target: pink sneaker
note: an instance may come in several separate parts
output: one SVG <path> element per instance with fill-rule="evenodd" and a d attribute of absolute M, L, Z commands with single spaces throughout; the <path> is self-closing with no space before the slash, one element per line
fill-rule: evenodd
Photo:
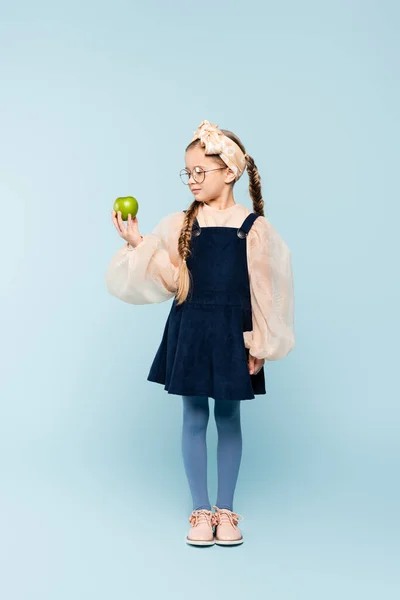
<path fill-rule="evenodd" d="M 186 543 L 193 545 L 207 546 L 215 544 L 213 528 L 216 523 L 214 514 L 209 510 L 203 509 L 199 509 L 192 512 L 189 518 L 189 522 L 193 525 L 190 529 L 186 538 Z"/>
<path fill-rule="evenodd" d="M 237 525 L 240 520 L 244 520 L 244 517 L 227 509 L 220 509 L 216 506 L 214 506 L 215 511 L 216 511 L 214 515 L 216 524 L 215 539 L 215 543 L 219 545 L 235 545 L 243 543 L 243 537 Z"/>

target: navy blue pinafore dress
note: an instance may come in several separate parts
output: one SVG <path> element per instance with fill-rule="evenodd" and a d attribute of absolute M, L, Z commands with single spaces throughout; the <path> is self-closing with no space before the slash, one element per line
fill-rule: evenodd
<path fill-rule="evenodd" d="M 255 394 L 266 394 L 264 367 L 255 375 L 249 375 L 248 360 L 249 351 L 244 345 L 243 332 L 252 330 L 252 315 L 249 276 L 247 262 L 247 235 L 259 214 L 249 213 L 240 228 L 223 226 L 200 227 L 196 218 L 192 229 L 191 254 L 187 259 L 187 266 L 191 273 L 191 286 L 187 299 L 179 306 L 174 298 L 164 330 L 161 342 L 150 369 L 147 380 L 161 384 L 169 394 L 205 396 L 220 400 L 240 400 L 253 399 Z"/>

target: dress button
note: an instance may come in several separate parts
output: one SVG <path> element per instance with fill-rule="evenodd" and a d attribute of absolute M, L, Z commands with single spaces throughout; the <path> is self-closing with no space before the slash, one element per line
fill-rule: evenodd
<path fill-rule="evenodd" d="M 243 239 L 244 238 L 247 236 L 247 233 L 242 231 L 242 230 L 239 229 L 237 233 L 238 237 Z"/>
<path fill-rule="evenodd" d="M 192 234 L 194 236 L 199 236 L 201 232 L 199 229 L 195 229 Z"/>

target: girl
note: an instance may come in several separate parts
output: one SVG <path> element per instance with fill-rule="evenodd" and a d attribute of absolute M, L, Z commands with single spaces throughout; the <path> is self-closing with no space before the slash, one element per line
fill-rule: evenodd
<path fill-rule="evenodd" d="M 151 233 L 143 236 L 139 232 L 137 218 L 128 217 L 127 227 L 113 210 L 112 219 L 119 234 L 127 243 L 113 257 L 106 273 L 106 284 L 109 292 L 123 301 L 133 304 L 158 303 L 174 298 L 161 341 L 146 380 L 162 384 L 168 393 L 183 396 L 182 456 L 193 503 L 193 510 L 189 518 L 191 526 L 185 542 L 195 545 L 230 545 L 243 543 L 243 537 L 237 525 L 242 516 L 233 511 L 233 499 L 242 455 L 241 402 L 265 393 L 264 361 L 283 359 L 294 348 L 294 300 L 291 255 L 285 243 L 265 216 L 259 174 L 254 161 L 236 135 L 204 120 L 199 126 L 185 152 L 185 167 L 180 174 L 183 183 L 189 186 L 194 198 L 188 209 L 165 216 Z M 214 412 L 218 434 L 217 462 L 218 470 L 217 502 L 212 512 L 208 494 L 206 433 L 209 417 L 209 397 L 215 398 Z M 249 190 L 253 205 L 253 212 L 234 201 L 233 188 L 247 167 L 249 178 Z"/>

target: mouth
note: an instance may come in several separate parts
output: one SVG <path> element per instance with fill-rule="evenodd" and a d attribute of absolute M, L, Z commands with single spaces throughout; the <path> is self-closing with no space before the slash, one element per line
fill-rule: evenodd
<path fill-rule="evenodd" d="M 201 189 L 200 188 L 197 188 L 190 190 L 194 193 L 201 191 Z"/>

